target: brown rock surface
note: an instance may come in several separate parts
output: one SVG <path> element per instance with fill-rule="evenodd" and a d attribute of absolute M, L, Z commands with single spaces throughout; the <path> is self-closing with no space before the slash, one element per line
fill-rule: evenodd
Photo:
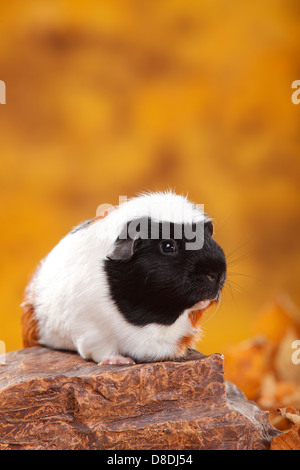
<path fill-rule="evenodd" d="M 280 433 L 268 423 L 268 414 L 262 411 L 253 403 L 248 401 L 236 386 L 224 381 L 223 356 L 219 354 L 205 356 L 192 350 L 184 360 L 121 366 L 101 366 L 84 360 L 75 353 L 56 351 L 40 347 L 33 347 L 6 354 L 6 364 L 0 366 L 0 449 L 108 449 L 112 450 L 127 449 L 183 450 L 200 449 L 269 449 L 271 438 Z"/>
<path fill-rule="evenodd" d="M 300 426 L 294 426 L 291 430 L 285 433 L 279 435 L 273 438 L 271 442 L 271 446 L 270 449 L 273 450 L 300 450 Z"/>

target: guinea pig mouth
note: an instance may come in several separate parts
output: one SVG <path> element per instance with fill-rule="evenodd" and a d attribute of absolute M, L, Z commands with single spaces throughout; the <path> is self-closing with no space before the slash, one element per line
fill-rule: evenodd
<path fill-rule="evenodd" d="M 205 309 L 215 300 L 210 299 L 208 300 L 203 300 L 198 302 L 193 306 L 189 309 L 191 311 Z"/>

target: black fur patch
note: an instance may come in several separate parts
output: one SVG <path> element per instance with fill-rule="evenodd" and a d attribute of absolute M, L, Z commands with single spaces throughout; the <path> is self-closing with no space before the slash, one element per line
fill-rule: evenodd
<path fill-rule="evenodd" d="M 226 262 L 224 252 L 212 237 L 212 223 L 206 222 L 204 229 L 204 242 L 202 248 L 195 250 L 186 250 L 187 244 L 190 240 L 185 237 L 181 238 L 176 237 L 179 227 L 174 224 L 170 224 L 170 239 L 175 239 L 177 247 L 176 253 L 163 253 L 161 242 L 166 239 L 162 237 L 164 227 L 160 222 L 158 230 L 159 236 L 156 240 L 148 238 L 135 240 L 131 257 L 124 261 L 119 261 L 107 259 L 104 264 L 110 288 L 111 297 L 127 321 L 135 325 L 141 326 L 151 323 L 157 323 L 163 325 L 172 325 L 184 310 L 191 307 L 201 300 L 215 299 L 224 285 L 226 274 Z M 184 234 L 184 227 L 180 227 L 183 234 Z M 119 239 L 116 243 L 120 243 Z"/>

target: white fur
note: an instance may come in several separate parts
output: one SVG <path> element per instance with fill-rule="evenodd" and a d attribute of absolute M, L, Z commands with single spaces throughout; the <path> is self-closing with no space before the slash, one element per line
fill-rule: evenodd
<path fill-rule="evenodd" d="M 85 358 L 90 358 L 97 362 L 119 355 L 133 357 L 139 360 L 155 360 L 173 357 L 177 354 L 178 343 L 182 337 L 195 333 L 188 317 L 188 311 L 183 312 L 171 326 L 164 326 L 153 323 L 145 326 L 136 326 L 127 322 L 110 297 L 108 283 L 104 268 L 104 261 L 108 253 L 113 249 L 114 243 L 126 221 L 145 215 L 150 215 L 154 220 L 178 223 L 186 223 L 204 220 L 207 216 L 184 197 L 169 192 L 144 194 L 121 205 L 110 213 L 105 218 L 67 235 L 59 242 L 43 261 L 33 280 L 35 316 L 38 321 L 40 343 L 54 348 L 76 350 Z"/>

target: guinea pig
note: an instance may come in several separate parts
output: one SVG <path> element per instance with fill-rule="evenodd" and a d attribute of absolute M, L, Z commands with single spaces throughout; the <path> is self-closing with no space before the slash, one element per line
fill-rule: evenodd
<path fill-rule="evenodd" d="M 80 224 L 64 237 L 40 263 L 25 291 L 22 315 L 23 346 L 42 345 L 58 349 L 77 351 L 82 357 L 103 364 L 130 364 L 173 359 L 184 355 L 188 348 L 192 347 L 200 331 L 200 317 L 207 307 L 217 301 L 226 278 L 226 259 L 223 251 L 214 239 L 212 221 L 199 207 L 183 196 L 170 192 L 144 193 L 117 206 L 104 217 L 97 217 Z"/>

